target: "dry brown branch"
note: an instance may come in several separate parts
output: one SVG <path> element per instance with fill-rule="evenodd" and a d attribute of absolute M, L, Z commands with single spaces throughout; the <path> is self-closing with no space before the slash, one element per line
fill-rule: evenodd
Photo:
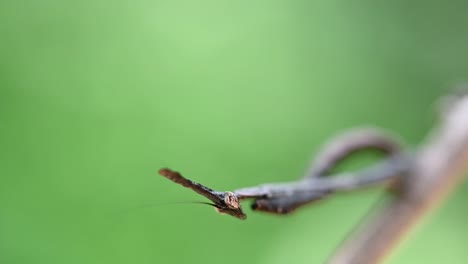
<path fill-rule="evenodd" d="M 421 218 L 435 209 L 453 189 L 468 169 L 468 96 L 464 95 L 458 98 L 444 115 L 440 126 L 430 134 L 427 140 L 417 151 L 409 173 L 402 178 L 401 186 L 401 192 L 385 205 L 366 223 L 353 235 L 348 239 L 329 261 L 334 264 L 349 263 L 363 264 L 370 263 L 382 263 Z"/>

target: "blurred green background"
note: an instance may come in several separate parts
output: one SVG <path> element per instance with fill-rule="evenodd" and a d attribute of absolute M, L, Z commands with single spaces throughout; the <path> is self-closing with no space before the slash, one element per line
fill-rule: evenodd
<path fill-rule="evenodd" d="M 0 5 L 0 228 L 0 263 L 114 263 L 322 263 L 346 234 L 375 201 L 379 190 L 340 195 L 284 218 L 248 211 L 247 222 L 216 214 L 212 208 L 190 204 L 165 204 L 204 199 L 156 175 L 158 168 L 167 166 L 181 171 L 188 177 L 220 190 L 229 190 L 265 182 L 294 180 L 302 175 L 311 157 L 323 142 L 340 131 L 361 124 L 377 125 L 397 132 L 411 145 L 419 144 L 435 120 L 434 102 L 453 85 L 468 78 L 468 1 L 149 1 L 145 0 L 23 1 L 1 0 Z M 392 257 L 390 263 L 467 263 L 468 211 L 465 201 L 468 197 L 468 187 L 465 183 Z M 152 204 L 152 208 L 137 208 Z"/>

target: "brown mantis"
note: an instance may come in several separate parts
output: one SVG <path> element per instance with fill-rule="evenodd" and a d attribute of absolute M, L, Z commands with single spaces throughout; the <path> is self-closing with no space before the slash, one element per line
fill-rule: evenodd
<path fill-rule="evenodd" d="M 264 184 L 257 186 L 239 189 L 232 191 L 215 191 L 201 184 L 192 181 L 184 177 L 179 173 L 167 168 L 159 169 L 159 174 L 208 198 L 219 213 L 228 214 L 240 219 L 246 219 L 246 215 L 242 209 L 240 200 L 253 199 L 251 209 L 276 214 L 286 214 L 291 212 L 303 205 L 322 199 L 334 192 L 356 190 L 371 185 L 397 179 L 409 169 L 410 155 L 402 152 L 400 143 L 392 136 L 376 128 L 361 128 L 349 131 L 335 138 L 320 151 L 305 177 L 293 182 Z M 387 155 L 386 159 L 374 166 L 355 172 L 330 176 L 330 171 L 340 162 L 356 152 L 367 149 L 377 150 Z"/>

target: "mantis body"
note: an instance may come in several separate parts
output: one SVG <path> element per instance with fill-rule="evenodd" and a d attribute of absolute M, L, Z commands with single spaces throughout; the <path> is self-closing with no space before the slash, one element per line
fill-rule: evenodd
<path fill-rule="evenodd" d="M 324 198 L 334 192 L 354 190 L 370 185 L 386 182 L 397 179 L 409 169 L 409 156 L 401 151 L 401 146 L 398 140 L 386 133 L 374 128 L 360 128 L 340 135 L 324 146 L 315 159 L 305 177 L 293 182 L 263 184 L 256 186 L 229 191 L 215 191 L 199 183 L 194 182 L 184 177 L 179 173 L 167 168 L 159 169 L 159 174 L 208 198 L 219 213 L 228 214 L 240 219 L 246 219 L 246 215 L 243 211 L 240 200 L 253 199 L 252 210 L 267 212 L 275 214 L 287 214 L 301 206 Z M 387 155 L 386 159 L 376 165 L 357 172 L 340 174 L 329 177 L 330 171 L 340 162 L 356 152 L 367 149 L 372 149 L 382 152 Z"/>

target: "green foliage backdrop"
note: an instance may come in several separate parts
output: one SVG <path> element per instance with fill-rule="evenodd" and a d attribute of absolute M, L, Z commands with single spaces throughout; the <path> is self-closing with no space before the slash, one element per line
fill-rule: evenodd
<path fill-rule="evenodd" d="M 375 201 L 378 190 L 341 195 L 286 217 L 277 217 L 248 211 L 248 220 L 244 222 L 216 214 L 211 208 L 190 204 L 164 204 L 172 202 L 200 200 L 197 195 L 156 175 L 159 167 L 168 166 L 181 171 L 188 177 L 218 189 L 227 190 L 265 182 L 293 180 L 301 176 L 315 150 L 332 135 L 347 128 L 362 124 L 372 124 L 396 131 L 413 146 L 420 142 L 435 120 L 434 101 L 453 85 L 468 78 L 468 1 L 212 1 L 85 0 L 81 1 L 28 0 L 20 1 L 1 0 L 0 9 L 0 263 L 10 264 L 97 263 L 322 263 L 341 239 Z M 392 259 L 390 263 L 467 263 L 468 188 L 465 184 L 409 239 Z M 149 208 L 131 209 L 151 204 L 158 204 Z"/>

